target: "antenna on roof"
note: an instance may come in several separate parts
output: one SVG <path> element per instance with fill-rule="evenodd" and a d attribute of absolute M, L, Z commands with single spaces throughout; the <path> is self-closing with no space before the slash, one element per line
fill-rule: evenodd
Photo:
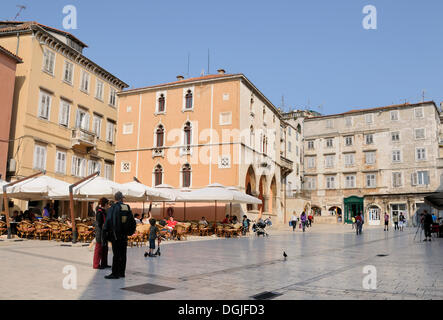
<path fill-rule="evenodd" d="M 188 57 L 187 72 L 187 78 L 191 77 L 189 76 L 190 68 L 190 54 L 188 51 Z"/>
<path fill-rule="evenodd" d="M 209 76 L 210 72 L 210 52 L 208 47 L 208 64 L 207 73 Z"/>
<path fill-rule="evenodd" d="M 282 93 L 281 109 L 284 111 L 285 111 L 285 107 L 284 96 Z"/>
<path fill-rule="evenodd" d="M 22 5 L 17 5 L 16 7 L 20 8 L 18 12 L 14 18 L 13 21 L 15 21 L 19 16 L 22 10 L 26 9 L 26 6 Z"/>
<path fill-rule="evenodd" d="M 422 95 L 422 102 L 426 101 L 425 100 L 425 92 L 426 92 L 423 88 Z"/>

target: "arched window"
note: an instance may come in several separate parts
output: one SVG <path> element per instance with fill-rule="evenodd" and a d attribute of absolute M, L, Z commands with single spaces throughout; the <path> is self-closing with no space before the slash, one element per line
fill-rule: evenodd
<path fill-rule="evenodd" d="M 154 185 L 156 186 L 162 184 L 163 178 L 163 170 L 161 165 L 159 164 L 155 167 L 154 174 Z"/>
<path fill-rule="evenodd" d="M 191 186 L 191 167 L 189 164 L 185 164 L 182 168 L 182 187 L 186 188 Z"/>
<path fill-rule="evenodd" d="M 159 147 L 163 147 L 164 143 L 164 127 L 161 125 L 159 125 L 156 131 L 156 146 Z"/>
<path fill-rule="evenodd" d="M 160 97 L 158 99 L 158 112 L 164 112 L 165 110 L 165 98 L 164 94 L 160 94 Z"/>
<path fill-rule="evenodd" d="M 187 90 L 187 92 L 185 96 L 185 108 L 188 109 L 192 109 L 193 105 L 192 103 L 193 101 L 193 95 L 191 90 Z"/>
<path fill-rule="evenodd" d="M 191 140 L 192 128 L 191 123 L 189 121 L 185 123 L 184 130 L 184 144 L 187 148 L 188 149 L 191 144 Z"/>
<path fill-rule="evenodd" d="M 254 97 L 252 93 L 251 95 L 250 104 L 250 110 L 253 110 L 254 101 Z"/>

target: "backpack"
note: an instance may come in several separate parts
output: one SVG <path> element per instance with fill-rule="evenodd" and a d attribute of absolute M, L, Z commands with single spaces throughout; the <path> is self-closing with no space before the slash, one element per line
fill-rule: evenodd
<path fill-rule="evenodd" d="M 125 236 L 129 236 L 134 234 L 136 230 L 136 223 L 129 205 L 125 204 L 120 204 L 121 225 L 121 233 Z"/>

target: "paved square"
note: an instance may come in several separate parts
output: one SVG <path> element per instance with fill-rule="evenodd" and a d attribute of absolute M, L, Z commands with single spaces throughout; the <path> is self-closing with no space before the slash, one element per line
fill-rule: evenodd
<path fill-rule="evenodd" d="M 162 243 L 162 257 L 144 258 L 143 254 L 146 248 L 128 248 L 128 258 L 126 279 L 108 280 L 103 279 L 111 270 L 92 270 L 92 252 L 86 247 L 64 247 L 55 242 L 45 241 L 0 242 L 0 299 L 145 299 L 149 300 L 164 299 L 252 299 L 255 295 L 269 291 L 281 294 L 273 299 L 443 299 L 443 239 L 435 238 L 430 243 L 414 241 L 415 229 L 407 229 L 403 232 L 391 230 L 387 232 L 375 227 L 365 229 L 362 236 L 356 236 L 350 226 L 334 225 L 315 225 L 306 232 L 279 231 L 271 230 L 268 238 L 245 237 L 238 239 L 223 239 Z M 363 289 L 363 268 L 369 265 L 375 266 L 377 274 L 377 288 L 373 290 Z M 74 266 L 77 271 L 77 289 L 69 290 L 63 288 L 64 278 L 74 274 L 62 272 L 66 266 Z M 147 284 L 173 289 L 164 291 L 146 288 L 151 294 L 141 293 L 122 289 Z M 283 258 L 283 250 L 288 254 L 287 260 Z M 113 261 L 111 252 L 109 262 Z"/>

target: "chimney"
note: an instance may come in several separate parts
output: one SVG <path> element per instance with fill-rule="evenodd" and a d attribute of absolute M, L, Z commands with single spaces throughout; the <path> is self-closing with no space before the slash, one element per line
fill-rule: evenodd
<path fill-rule="evenodd" d="M 227 72 L 223 69 L 219 69 L 217 70 L 218 74 L 224 74 Z"/>
<path fill-rule="evenodd" d="M 179 75 L 176 77 L 178 81 L 180 81 L 184 79 L 185 78 L 181 75 Z"/>

